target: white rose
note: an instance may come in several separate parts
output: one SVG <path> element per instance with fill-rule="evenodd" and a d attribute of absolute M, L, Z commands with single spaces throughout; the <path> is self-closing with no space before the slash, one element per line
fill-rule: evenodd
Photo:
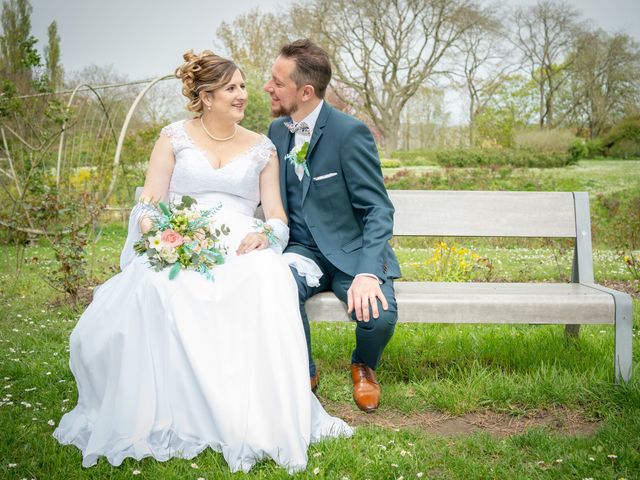
<path fill-rule="evenodd" d="M 178 257 L 178 255 L 175 248 L 169 247 L 162 247 L 160 251 L 160 257 L 164 260 L 169 263 L 173 263 L 177 261 Z"/>
<path fill-rule="evenodd" d="M 200 212 L 197 210 L 193 209 L 185 212 L 185 215 L 189 221 L 192 221 L 198 219 L 200 216 Z"/>

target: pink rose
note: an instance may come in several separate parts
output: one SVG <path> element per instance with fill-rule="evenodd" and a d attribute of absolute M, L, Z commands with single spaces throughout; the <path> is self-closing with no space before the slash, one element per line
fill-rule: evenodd
<path fill-rule="evenodd" d="M 162 232 L 161 239 L 164 244 L 169 247 L 177 247 L 181 245 L 184 241 L 182 236 L 176 232 L 172 230 L 166 230 Z"/>

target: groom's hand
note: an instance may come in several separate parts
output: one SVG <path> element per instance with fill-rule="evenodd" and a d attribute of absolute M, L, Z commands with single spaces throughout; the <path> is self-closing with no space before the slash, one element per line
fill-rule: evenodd
<path fill-rule="evenodd" d="M 369 306 L 371 306 L 371 313 L 376 320 L 379 316 L 379 312 L 376 299 L 379 299 L 384 310 L 388 310 L 388 303 L 380 287 L 378 280 L 369 276 L 360 275 L 355 277 L 347 293 L 348 303 L 348 314 L 350 314 L 355 310 L 357 320 L 368 322 L 370 318 Z"/>

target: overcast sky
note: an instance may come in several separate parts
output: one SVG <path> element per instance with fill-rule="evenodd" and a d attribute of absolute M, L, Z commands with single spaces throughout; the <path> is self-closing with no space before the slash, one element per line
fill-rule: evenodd
<path fill-rule="evenodd" d="M 115 71 L 126 76 L 131 80 L 141 80 L 172 73 L 182 61 L 182 54 L 187 50 L 220 49 L 221 45 L 215 43 L 215 31 L 222 21 L 231 21 L 237 16 L 259 6 L 262 12 L 287 10 L 291 2 L 280 0 L 41 0 L 30 0 L 33 7 L 32 32 L 39 41 L 37 47 L 41 52 L 47 41 L 47 26 L 56 19 L 61 40 L 61 60 L 66 73 L 72 73 L 90 65 L 112 65 Z M 640 42 L 640 0 L 568 0 L 593 26 L 602 28 L 609 32 L 624 31 Z M 458 91 L 447 89 L 445 93 L 445 103 L 453 125 L 467 122 L 466 98 Z M 502 0 L 506 7 L 535 4 L 537 0 Z"/>
<path fill-rule="evenodd" d="M 57 20 L 61 43 L 62 64 L 68 73 L 92 64 L 101 65 L 112 64 L 117 71 L 126 75 L 131 79 L 142 79 L 172 72 L 181 61 L 183 52 L 191 48 L 197 51 L 214 48 L 215 31 L 222 20 L 231 21 L 238 15 L 258 6 L 264 11 L 275 11 L 285 9 L 290 2 L 274 0 L 107 0 L 30 0 L 33 7 L 32 22 L 32 32 L 39 40 L 38 46 L 41 51 L 47 41 L 46 29 L 52 20 Z M 569 0 L 580 12 L 595 25 L 610 31 L 625 31 L 640 41 L 640 0 Z M 535 0 L 503 0 L 507 6 L 535 3 Z"/>

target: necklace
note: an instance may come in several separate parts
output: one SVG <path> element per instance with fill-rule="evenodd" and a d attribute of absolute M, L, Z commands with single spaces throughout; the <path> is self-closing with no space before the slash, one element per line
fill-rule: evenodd
<path fill-rule="evenodd" d="M 236 135 L 238 128 L 237 124 L 234 125 L 234 132 L 229 136 L 225 138 L 220 138 L 216 137 L 209 132 L 205 126 L 202 117 L 200 117 L 200 122 L 203 129 L 207 136 L 216 141 L 221 141 L 221 142 L 230 140 Z"/>

